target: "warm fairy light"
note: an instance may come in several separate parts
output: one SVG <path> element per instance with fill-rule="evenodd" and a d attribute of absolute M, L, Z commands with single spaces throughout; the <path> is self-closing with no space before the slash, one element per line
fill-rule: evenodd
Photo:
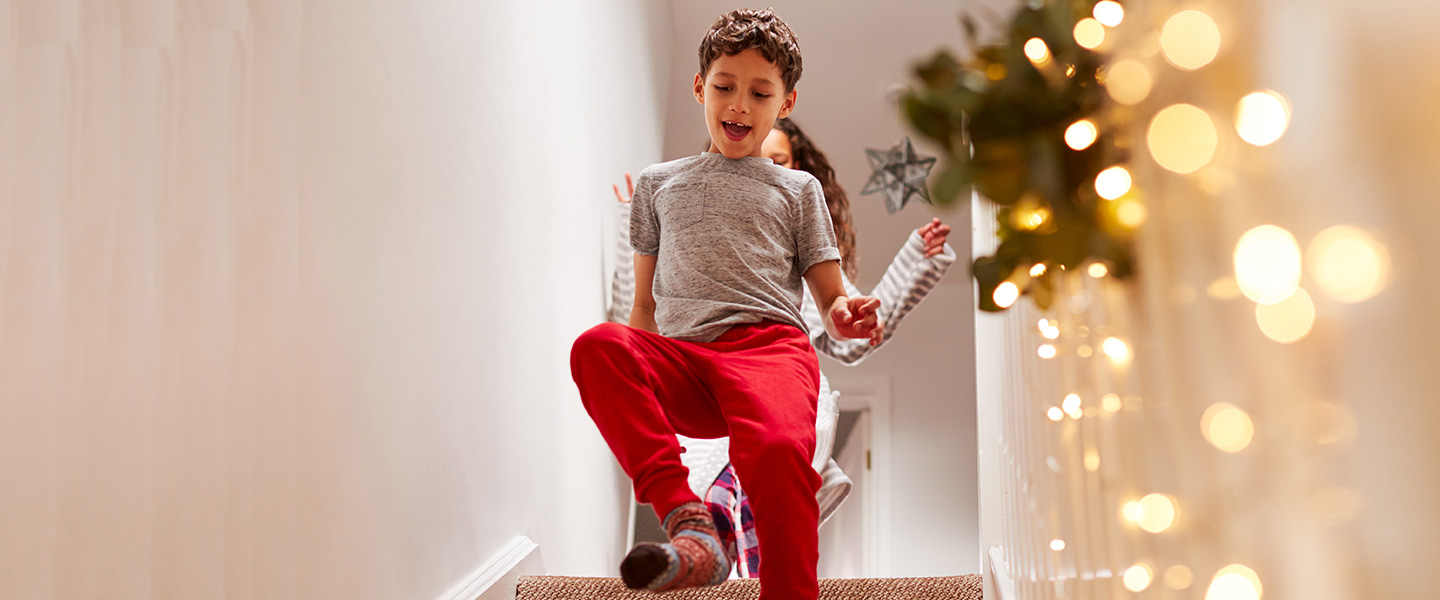
<path fill-rule="evenodd" d="M 1277 92 L 1268 90 L 1249 94 L 1240 100 L 1236 110 L 1235 125 L 1238 135 L 1245 141 L 1256 146 L 1266 146 L 1275 142 L 1285 133 L 1290 120 L 1290 109 L 1288 101 Z"/>
<path fill-rule="evenodd" d="M 1037 353 L 1040 358 L 1047 359 L 1055 358 L 1057 352 L 1055 347 L 1050 344 L 1043 344 L 1037 349 Z"/>
<path fill-rule="evenodd" d="M 1177 564 L 1172 566 L 1165 571 L 1164 576 L 1164 581 L 1167 587 L 1179 591 L 1187 589 L 1193 582 L 1193 572 L 1186 566 Z"/>
<path fill-rule="evenodd" d="M 1128 345 L 1121 339 L 1114 337 L 1109 337 L 1104 339 L 1101 345 L 1101 350 L 1114 361 L 1118 363 L 1127 363 L 1131 358 L 1131 351 Z"/>
<path fill-rule="evenodd" d="M 1047 416 L 1051 421 L 1058 422 L 1064 418 L 1064 412 L 1058 407 L 1052 406 L 1047 411 Z"/>
<path fill-rule="evenodd" d="M 1153 575 L 1151 569 L 1146 565 L 1142 563 L 1138 563 L 1128 568 L 1123 575 L 1123 583 L 1126 589 L 1132 592 L 1140 592 L 1148 588 L 1152 581 Z"/>
<path fill-rule="evenodd" d="M 1219 300 L 1231 300 L 1239 297 L 1241 293 L 1234 277 L 1230 276 L 1223 276 L 1216 279 L 1206 286 L 1206 293 L 1212 297 Z"/>
<path fill-rule="evenodd" d="M 1078 347 L 1076 351 L 1077 355 L 1083 358 L 1087 358 L 1091 357 L 1093 352 L 1091 347 L 1087 345 L 1083 345 Z"/>
<path fill-rule="evenodd" d="M 1102 171 L 1096 176 L 1095 188 L 1099 196 L 1108 200 L 1115 200 L 1129 192 L 1132 186 L 1132 176 L 1124 166 L 1113 166 Z"/>
<path fill-rule="evenodd" d="M 1159 111 L 1151 121 L 1147 137 L 1148 146 L 1153 159 L 1165 169 L 1182 174 L 1192 173 L 1207 165 L 1213 159 L 1218 143 L 1218 132 L 1209 114 L 1195 106 L 1187 104 L 1175 104 Z"/>
<path fill-rule="evenodd" d="M 1206 409 L 1201 418 L 1201 431 L 1204 438 L 1217 448 L 1226 453 L 1236 453 L 1248 447 L 1253 438 L 1254 428 L 1250 417 L 1244 410 L 1227 403 L 1215 403 Z"/>
<path fill-rule="evenodd" d="M 1072 149 L 1078 151 L 1086 149 L 1094 143 L 1098 137 L 1098 129 L 1095 123 L 1088 119 L 1082 119 L 1069 126 L 1065 132 L 1064 137 L 1067 145 Z"/>
<path fill-rule="evenodd" d="M 1086 470 L 1090 472 L 1094 472 L 1098 471 L 1100 464 L 1100 458 L 1097 451 L 1090 449 L 1085 452 L 1084 459 L 1084 465 Z"/>
<path fill-rule="evenodd" d="M 1143 516 L 1143 509 L 1139 501 L 1131 501 L 1124 503 L 1121 513 L 1124 519 L 1131 522 L 1138 522 Z"/>
<path fill-rule="evenodd" d="M 1079 419 L 1083 414 L 1081 407 L 1081 398 L 1076 394 L 1073 393 L 1066 396 L 1063 401 L 1061 406 L 1065 413 L 1066 413 L 1074 419 Z"/>
<path fill-rule="evenodd" d="M 1353 303 L 1366 300 L 1378 294 L 1385 286 L 1389 277 L 1390 261 L 1388 250 L 1383 244 L 1368 233 L 1357 228 L 1345 225 L 1340 225 L 1323 230 L 1310 242 L 1308 257 L 1309 271 L 1319 289 L 1334 300 L 1345 303 Z"/>
<path fill-rule="evenodd" d="M 1135 521 L 1140 528 L 1151 533 L 1159 533 L 1170 529 L 1175 523 L 1178 511 L 1174 501 L 1168 495 L 1153 493 L 1142 497 L 1139 502 L 1139 515 Z"/>
<path fill-rule="evenodd" d="M 1061 551 L 1065 549 L 1066 545 L 1065 541 L 1057 538 L 1058 539 L 1053 539 L 1050 543 L 1050 548 L 1054 551 Z"/>
<path fill-rule="evenodd" d="M 986 67 L 985 72 L 986 78 L 992 81 L 999 81 L 1004 79 L 1007 74 L 1007 69 L 1002 63 L 993 63 Z"/>
<path fill-rule="evenodd" d="M 995 304 L 1001 308 L 1007 308 L 1013 305 L 1019 297 L 1020 293 L 1018 286 L 1012 282 L 1006 281 L 997 286 L 992 295 Z"/>
<path fill-rule="evenodd" d="M 1120 397 L 1116 394 L 1111 393 L 1102 397 L 1102 407 L 1106 412 L 1113 413 L 1120 411 L 1123 407 L 1123 403 Z"/>
<path fill-rule="evenodd" d="M 1102 0 L 1096 4 L 1092 11 L 1094 18 L 1102 24 L 1109 27 L 1114 27 L 1119 25 L 1123 21 L 1125 14 L 1124 10 L 1121 4 L 1112 0 Z"/>
<path fill-rule="evenodd" d="M 1091 18 L 1086 18 L 1079 21 L 1075 26 L 1073 30 L 1073 35 L 1077 43 L 1081 46 L 1087 49 L 1093 50 L 1101 46 L 1105 40 L 1106 34 L 1104 25 L 1098 20 Z"/>
<path fill-rule="evenodd" d="M 1145 99 L 1150 92 L 1153 84 L 1153 79 L 1149 70 L 1143 63 L 1132 59 L 1124 59 L 1113 63 L 1106 72 L 1106 78 L 1105 85 L 1108 93 L 1115 101 L 1123 105 L 1134 105 Z"/>
<path fill-rule="evenodd" d="M 1051 210 L 1032 199 L 1022 198 L 1021 203 L 1012 211 L 1011 222 L 1017 229 L 1028 231 L 1036 230 L 1046 223 L 1051 217 Z"/>
<path fill-rule="evenodd" d="M 1197 10 L 1184 10 L 1171 17 L 1163 26 L 1160 37 L 1161 52 L 1169 63 L 1182 70 L 1196 70 L 1208 64 L 1218 55 L 1221 39 L 1221 33 L 1214 20 L 1208 15 Z"/>
<path fill-rule="evenodd" d="M 1119 202 L 1115 209 L 1116 220 L 1122 225 L 1133 229 L 1143 224 L 1147 217 L 1147 211 L 1144 205 L 1136 199 L 1130 199 Z"/>
<path fill-rule="evenodd" d="M 1108 267 L 1102 263 L 1092 263 L 1087 269 L 1087 273 L 1093 278 L 1099 279 L 1105 277 L 1108 273 Z"/>
<path fill-rule="evenodd" d="M 1036 263 L 1030 269 L 1029 273 L 1031 277 L 1039 277 L 1045 274 L 1047 269 L 1044 263 Z"/>
<path fill-rule="evenodd" d="M 1041 334 L 1044 338 L 1052 340 L 1057 339 L 1060 334 L 1060 330 L 1058 326 L 1054 325 L 1049 325 L 1041 330 Z"/>
<path fill-rule="evenodd" d="M 1276 342 L 1287 344 L 1299 341 L 1310 333 L 1315 323 L 1316 315 L 1315 305 L 1307 292 L 1302 288 L 1297 288 L 1295 292 L 1288 298 L 1272 305 L 1257 304 L 1255 308 L 1255 318 L 1260 329 L 1265 336 Z"/>
<path fill-rule="evenodd" d="M 1260 600 L 1263 595 L 1263 589 L 1259 576 L 1253 569 L 1241 564 L 1232 564 L 1218 570 L 1205 594 L 1205 600 Z"/>
<path fill-rule="evenodd" d="M 1048 62 L 1050 58 L 1050 51 L 1044 41 L 1037 37 L 1028 39 L 1023 48 L 1024 52 L 1029 60 L 1038 65 Z"/>
<path fill-rule="evenodd" d="M 1298 289 L 1301 273 L 1301 253 L 1295 237 L 1285 229 L 1272 225 L 1262 225 L 1249 230 L 1240 237 L 1233 255 L 1236 282 L 1242 294 L 1259 304 L 1274 304 L 1291 296 Z"/>

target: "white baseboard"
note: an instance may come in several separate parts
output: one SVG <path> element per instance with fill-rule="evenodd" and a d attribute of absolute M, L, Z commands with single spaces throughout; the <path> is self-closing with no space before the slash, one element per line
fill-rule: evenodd
<path fill-rule="evenodd" d="M 1014 582 L 1008 570 L 1008 566 L 1004 559 L 1002 549 L 996 546 L 990 548 L 988 553 L 989 573 L 989 578 L 1000 600 L 1017 600 Z"/>
<path fill-rule="evenodd" d="M 482 566 L 464 581 L 442 596 L 438 600 L 515 600 L 517 582 L 520 575 L 536 575 L 543 574 L 543 567 L 537 545 L 526 536 L 518 536 L 503 548 L 496 556 Z"/>

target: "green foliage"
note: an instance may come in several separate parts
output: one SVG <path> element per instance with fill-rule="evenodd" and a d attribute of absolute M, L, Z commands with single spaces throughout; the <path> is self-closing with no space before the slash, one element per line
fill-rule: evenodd
<path fill-rule="evenodd" d="M 939 145 L 945 153 L 931 193 L 938 204 L 968 200 L 971 189 L 1000 206 L 996 225 L 1000 244 L 995 254 L 977 259 L 973 266 L 982 310 L 1000 311 L 992 299 L 995 288 L 1005 281 L 1012 281 L 1044 309 L 1052 300 L 1056 273 L 1095 261 L 1104 262 L 1113 276 L 1124 278 L 1133 273 L 1128 229 L 1117 225 L 1094 190 L 1094 179 L 1101 170 L 1124 161 L 1123 151 L 1114 145 L 1115 134 L 1101 113 L 1108 100 L 1099 78 L 1103 57 L 1076 44 L 1072 29 L 1093 7 L 1093 0 L 1074 2 L 1048 2 L 1019 9 L 1010 19 L 1003 42 L 989 46 L 976 42 L 977 28 L 968 15 L 960 21 L 970 41 L 970 59 L 963 61 L 946 49 L 914 66 L 915 86 L 900 100 L 903 117 L 917 134 Z M 1081 152 L 1068 148 L 1063 135 L 1070 125 L 1087 117 L 1099 125 L 1100 137 Z M 1043 40 L 1051 56 L 1037 64 L 1028 59 L 1023 48 L 1032 37 Z M 1032 278 L 1030 272 L 1034 264 L 1046 264 L 1044 273 Z"/>

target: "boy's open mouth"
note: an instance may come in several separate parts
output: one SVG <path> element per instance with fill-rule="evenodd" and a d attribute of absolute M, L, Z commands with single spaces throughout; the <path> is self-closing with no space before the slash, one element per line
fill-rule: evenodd
<path fill-rule="evenodd" d="M 732 141 L 739 141 L 745 138 L 752 128 L 746 125 L 729 121 L 724 121 L 723 124 L 727 137 Z"/>

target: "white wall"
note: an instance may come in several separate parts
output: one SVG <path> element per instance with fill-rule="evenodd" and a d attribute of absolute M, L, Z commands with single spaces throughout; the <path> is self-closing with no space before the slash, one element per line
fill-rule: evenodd
<path fill-rule="evenodd" d="M 619 171 L 659 160 L 664 106 L 658 74 L 668 72 L 668 8 L 659 0 L 553 3 L 385 0 L 304 2 L 0 0 L 0 415 L 0 598 L 435 598 L 465 578 L 518 534 L 537 540 L 550 573 L 609 574 L 621 555 L 625 482 L 580 405 L 567 369 L 570 341 L 602 316 L 602 236 L 612 227 L 608 184 Z"/>
<path fill-rule="evenodd" d="M 962 257 L 922 306 L 912 313 L 888 347 L 858 367 L 850 369 L 823 358 L 821 366 L 838 391 L 886 376 L 892 381 L 894 442 L 891 525 L 894 554 L 890 557 L 890 573 L 897 576 L 977 573 L 980 566 L 977 516 L 975 395 L 972 293 L 968 264 L 970 215 L 967 202 L 943 210 L 920 203 L 892 216 L 885 211 L 883 197 L 859 195 L 870 173 L 865 148 L 888 148 L 908 133 L 887 93 L 894 85 L 909 83 L 912 65 L 940 48 L 963 49 L 965 41 L 958 20 L 962 11 L 983 12 L 1010 4 L 1004 0 L 958 3 L 932 0 L 907 0 L 883 5 L 862 1 L 776 0 L 753 7 L 772 6 L 798 35 L 805 63 L 794 118 L 828 156 L 850 198 L 857 231 L 861 289 L 874 287 L 910 232 L 937 215 L 955 228 L 949 241 Z M 689 89 L 698 65 L 697 48 L 702 35 L 719 15 L 740 6 L 729 1 L 675 2 L 668 101 L 665 157 L 676 158 L 699 152 L 707 139 L 702 114 Z"/>

